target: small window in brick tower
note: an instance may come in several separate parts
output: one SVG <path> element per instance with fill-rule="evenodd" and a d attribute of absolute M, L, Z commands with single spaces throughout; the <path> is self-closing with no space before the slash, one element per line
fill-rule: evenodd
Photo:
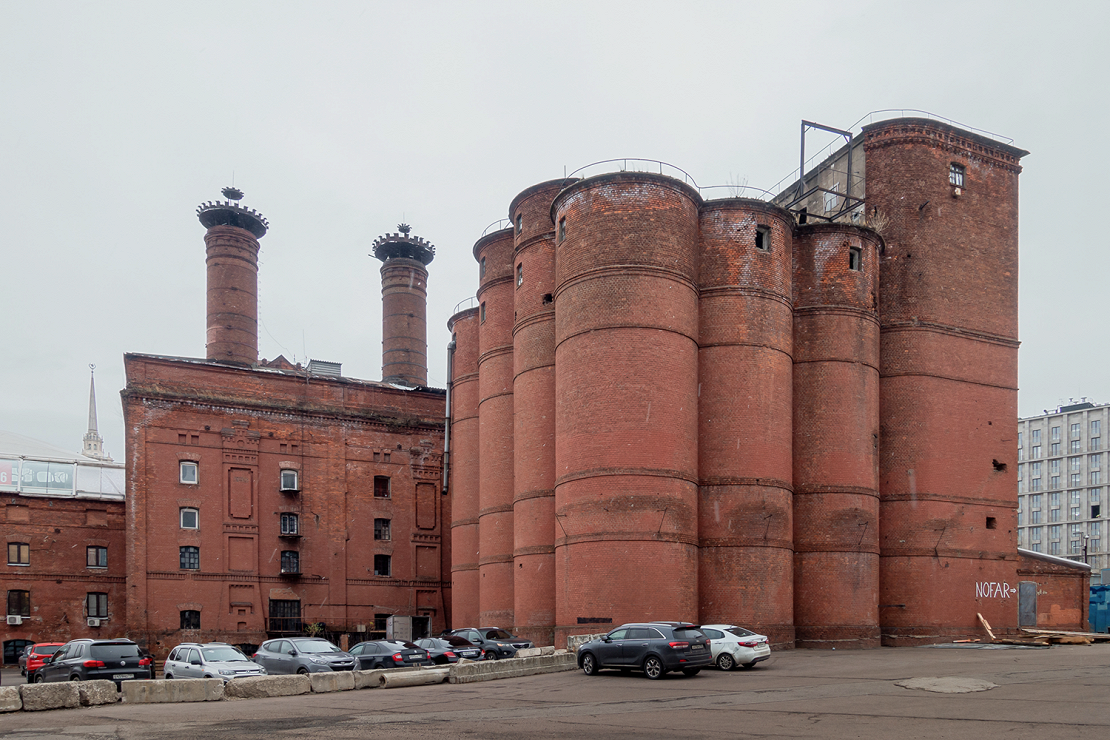
<path fill-rule="evenodd" d="M 949 174 L 950 184 L 955 187 L 964 188 L 966 168 L 962 165 L 955 163 L 951 163 Z"/>
<path fill-rule="evenodd" d="M 374 521 L 374 540 L 390 540 L 390 519 L 380 518 L 376 518 Z"/>
<path fill-rule="evenodd" d="M 285 469 L 280 472 L 280 491 L 299 491 L 298 471 L 294 470 Z"/>
<path fill-rule="evenodd" d="M 849 269 L 855 271 L 861 271 L 861 259 L 862 255 L 860 247 L 849 247 Z"/>
<path fill-rule="evenodd" d="M 515 232 L 518 236 L 522 231 L 522 214 L 518 214 L 516 218 L 515 228 Z"/>
<path fill-rule="evenodd" d="M 561 242 L 565 239 L 566 233 L 566 216 L 560 218 L 558 224 L 558 241 Z"/>
<path fill-rule="evenodd" d="M 756 249 L 766 252 L 770 251 L 771 241 L 771 230 L 769 226 L 759 225 L 756 227 L 755 242 Z"/>
<path fill-rule="evenodd" d="M 480 277 L 484 277 L 486 270 L 486 258 L 482 257 L 480 261 Z"/>
<path fill-rule="evenodd" d="M 379 498 L 390 498 L 390 479 L 386 476 L 375 476 L 374 481 L 374 497 Z"/>
<path fill-rule="evenodd" d="M 486 305 L 484 301 L 480 305 L 480 323 L 484 323 L 486 319 Z"/>
<path fill-rule="evenodd" d="M 387 577 L 391 575 L 391 558 L 389 555 L 377 554 L 374 557 L 374 576 L 385 576 Z"/>
<path fill-rule="evenodd" d="M 191 629 L 196 630 L 200 629 L 200 612 L 197 610 L 182 610 L 180 613 L 180 629 L 187 630 Z"/>
<path fill-rule="evenodd" d="M 286 574 L 295 574 L 300 573 L 299 554 L 297 551 L 281 551 L 281 573 Z"/>
<path fill-rule="evenodd" d="M 522 285 L 523 281 L 523 265 L 518 263 L 516 273 L 516 283 L 518 287 Z"/>
<path fill-rule="evenodd" d="M 198 466 L 197 462 L 183 461 L 180 464 L 180 475 L 179 479 L 182 484 L 196 484 L 198 481 Z"/>

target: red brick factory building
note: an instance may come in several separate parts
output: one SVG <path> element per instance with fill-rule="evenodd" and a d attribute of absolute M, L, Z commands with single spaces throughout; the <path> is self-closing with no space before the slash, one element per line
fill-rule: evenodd
<path fill-rule="evenodd" d="M 621 171 L 540 183 L 521 192 L 509 205 L 510 227 L 483 236 L 473 247 L 480 274 L 476 305 L 451 317 L 452 620 L 457 624 L 499 624 L 540 643 L 561 644 L 567 635 L 645 619 L 738 623 L 769 635 L 776 644 L 810 647 L 908 645 L 982 634 L 978 613 L 1000 632 L 1017 630 L 1016 468 L 1019 161 L 1028 153 L 993 137 L 932 119 L 900 118 L 873 123 L 772 201 L 738 197 L 707 199 L 680 173 Z M 1073 567 L 1042 563 L 1023 572 Z"/>
<path fill-rule="evenodd" d="M 269 227 L 262 215 L 239 204 L 242 192 L 225 188 L 225 200 L 202 204 L 197 213 L 207 232 L 207 341 L 205 358 L 125 355 L 127 385 L 122 393 L 127 444 L 127 633 L 160 655 L 184 639 L 254 644 L 276 634 L 297 634 L 314 624 L 342 642 L 384 632 L 388 617 L 409 617 L 415 635 L 436 633 L 448 626 L 449 503 L 442 493 L 445 391 L 427 387 L 425 308 L 427 277 L 435 247 L 403 229 L 374 242 L 374 255 L 383 261 L 383 382 L 344 378 L 337 363 L 310 361 L 305 368 L 285 360 L 259 361 L 257 345 L 257 281 L 259 241 Z"/>

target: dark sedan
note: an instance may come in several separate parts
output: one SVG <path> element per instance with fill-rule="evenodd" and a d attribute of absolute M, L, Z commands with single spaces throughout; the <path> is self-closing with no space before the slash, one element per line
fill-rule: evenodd
<path fill-rule="evenodd" d="M 518 649 L 533 648 L 534 644 L 529 640 L 513 636 L 505 630 L 497 627 L 488 627 L 486 628 L 462 628 L 454 630 L 447 634 L 462 637 L 482 649 L 485 653 L 485 659 L 490 660 L 514 657 Z"/>
<path fill-rule="evenodd" d="M 363 670 L 416 666 L 430 666 L 435 664 L 430 658 L 427 651 L 410 642 L 395 640 L 361 642 L 353 647 L 349 651 L 359 662 L 359 668 Z"/>
<path fill-rule="evenodd" d="M 457 662 L 461 658 L 476 661 L 481 660 L 484 654 L 482 650 L 465 639 L 454 635 L 449 635 L 438 638 L 427 638 L 416 641 L 416 645 L 427 650 L 433 662 L 440 665 Z"/>

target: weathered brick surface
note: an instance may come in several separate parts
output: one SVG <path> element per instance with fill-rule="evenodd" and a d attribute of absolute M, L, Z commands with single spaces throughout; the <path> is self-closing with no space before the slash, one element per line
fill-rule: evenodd
<path fill-rule="evenodd" d="M 478 409 L 479 443 L 479 621 L 483 625 L 514 625 L 513 566 L 513 451 L 513 323 L 514 300 L 513 265 L 513 229 L 504 229 L 483 237 L 475 246 L 474 255 L 486 267 L 477 295 L 479 303 Z"/>
<path fill-rule="evenodd" d="M 882 231 L 886 244 L 880 275 L 881 362 L 880 530 L 882 546 L 880 616 L 885 643 L 898 644 L 978 631 L 977 611 L 1003 632 L 1016 627 L 1016 609 L 1002 598 L 977 603 L 976 581 L 1015 582 L 1014 532 L 1017 317 L 1017 181 L 1021 151 L 932 120 L 900 119 L 865 126 L 868 210 L 888 222 Z M 952 162 L 966 166 L 965 183 L 958 195 L 947 177 Z"/>
<path fill-rule="evenodd" d="M 1090 571 L 1079 564 L 1067 565 L 1046 561 L 1033 556 L 1019 554 L 1017 569 L 1018 581 L 1034 581 L 1037 585 L 1037 629 L 1052 629 L 1074 631 L 1087 631 L 1091 629 L 1089 621 L 1090 595 Z M 1016 594 L 1008 598 L 1016 599 Z"/>
<path fill-rule="evenodd" d="M 452 515 L 451 530 L 452 626 L 474 625 L 478 622 L 479 606 L 478 537 L 479 481 L 478 388 L 478 308 L 471 308 L 453 316 L 448 325 L 456 345 L 452 360 L 451 411 L 451 445 L 449 489 Z"/>
<path fill-rule="evenodd" d="M 877 307 L 879 238 L 871 231 L 845 225 L 829 224 L 802 227 L 797 235 L 794 264 L 794 377 L 793 381 L 795 622 L 798 647 L 871 647 L 879 645 L 878 598 L 879 511 L 878 490 L 879 413 L 879 329 Z M 859 250 L 859 269 L 852 269 L 849 257 L 851 249 Z"/>
<path fill-rule="evenodd" d="M 382 378 L 420 386 L 427 384 L 427 328 L 426 315 L 428 270 L 420 261 L 401 257 L 392 257 L 381 266 L 383 312 Z"/>
<path fill-rule="evenodd" d="M 207 316 L 206 357 L 213 360 L 251 364 L 258 362 L 257 309 L 257 283 L 259 242 L 248 230 L 232 226 L 215 226 L 206 230 L 205 239 L 207 258 Z"/>

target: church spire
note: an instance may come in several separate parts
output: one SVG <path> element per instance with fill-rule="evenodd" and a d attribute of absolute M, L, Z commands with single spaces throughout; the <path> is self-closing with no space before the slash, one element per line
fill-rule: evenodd
<path fill-rule="evenodd" d="M 95 365 L 90 364 L 90 385 L 88 430 L 84 437 L 82 454 L 87 457 L 108 462 L 112 461 L 112 457 L 103 451 L 103 438 L 98 434 L 94 375 Z"/>

